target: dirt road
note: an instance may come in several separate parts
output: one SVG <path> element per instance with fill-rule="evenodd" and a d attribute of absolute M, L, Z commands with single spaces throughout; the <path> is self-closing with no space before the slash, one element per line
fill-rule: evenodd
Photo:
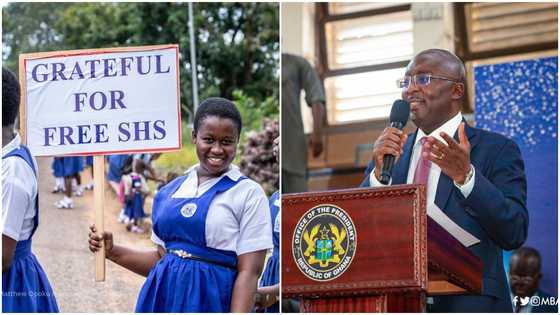
<path fill-rule="evenodd" d="M 43 267 L 53 288 L 61 312 L 133 312 L 137 296 L 143 282 L 144 278 L 108 261 L 106 265 L 106 282 L 94 282 L 94 256 L 89 250 L 87 244 L 88 227 L 94 221 L 93 198 L 93 191 L 87 191 L 83 197 L 73 197 L 75 208 L 62 210 L 56 208 L 53 203 L 62 198 L 62 194 L 52 194 L 51 190 L 54 185 L 54 179 L 51 173 L 52 158 L 38 158 L 40 187 L 40 225 L 33 239 L 33 250 Z M 107 184 L 106 189 L 105 226 L 107 230 L 112 231 L 117 244 L 138 248 L 151 249 L 153 245 L 149 238 L 149 233 L 140 235 L 127 232 L 124 226 L 116 222 L 117 215 L 120 207 L 113 193 Z M 89 170 L 84 173 L 84 183 L 89 182 Z"/>

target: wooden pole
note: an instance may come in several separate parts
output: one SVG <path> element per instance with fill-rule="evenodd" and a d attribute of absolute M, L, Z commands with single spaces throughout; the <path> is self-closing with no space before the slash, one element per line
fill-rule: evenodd
<path fill-rule="evenodd" d="M 102 235 L 104 231 L 104 208 L 105 186 L 105 159 L 103 155 L 95 155 L 93 167 L 94 173 L 94 198 L 95 220 L 95 224 L 98 234 Z M 105 247 L 103 243 L 101 250 L 96 253 L 95 258 L 95 282 L 103 282 L 105 279 Z"/>
<path fill-rule="evenodd" d="M 19 134 L 21 139 L 21 143 L 25 145 L 27 144 L 26 131 L 27 124 L 26 123 L 26 97 L 25 93 L 26 89 L 26 74 L 24 70 L 25 68 L 25 59 L 21 54 L 19 57 L 19 80 L 20 88 L 21 94 L 20 92 L 19 121 Z"/>

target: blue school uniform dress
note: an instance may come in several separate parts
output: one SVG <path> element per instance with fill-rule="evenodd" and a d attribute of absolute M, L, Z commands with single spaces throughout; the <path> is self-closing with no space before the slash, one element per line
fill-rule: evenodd
<path fill-rule="evenodd" d="M 142 179 L 139 175 L 135 174 L 130 176 L 131 178 L 133 194 L 132 198 L 126 200 L 125 205 L 125 215 L 131 219 L 140 219 L 145 217 L 145 213 L 143 208 L 144 204 L 144 198 L 141 191 L 142 185 Z"/>
<path fill-rule="evenodd" d="M 110 181 L 118 183 L 120 182 L 122 175 L 122 170 L 125 165 L 125 163 L 129 156 L 128 154 L 121 154 L 119 155 L 112 155 L 108 157 L 109 166 L 107 176 L 107 180 Z"/>
<path fill-rule="evenodd" d="M 90 167 L 93 166 L 93 156 L 86 156 L 85 159 L 85 163 L 86 167 Z"/>
<path fill-rule="evenodd" d="M 3 194 L 3 208 L 9 205 L 10 209 L 3 209 L 3 234 L 13 239 L 18 239 L 12 263 L 9 269 L 2 273 L 2 312 L 58 312 L 58 306 L 53 292 L 45 273 L 31 249 L 32 245 L 32 237 L 38 226 L 39 211 L 38 192 L 33 205 L 35 212 L 33 218 L 25 218 L 23 213 L 25 208 L 14 209 L 13 203 L 16 197 L 11 195 L 14 191 L 13 187 L 5 186 L 3 182 L 4 193 L 11 196 L 5 200 Z M 16 176 L 10 172 L 15 170 L 4 169 L 9 166 L 6 164 L 16 165 L 5 160 L 10 157 L 19 157 L 32 169 L 35 182 L 37 177 L 32 157 L 27 147 L 19 144 L 19 137 L 17 136 L 7 147 L 13 146 L 13 149 L 2 157 L 4 164 L 3 169 L 3 176 L 9 175 Z M 32 229 L 28 238 L 21 240 L 20 236 L 26 225 Z M 13 226 L 15 222 L 21 222 L 19 231 Z M 17 181 L 13 181 L 10 185 L 14 186 Z M 3 177 L 3 181 L 10 180 Z M 20 220 L 14 218 L 19 216 Z"/>
<path fill-rule="evenodd" d="M 260 282 L 259 287 L 271 286 L 279 283 L 279 243 L 280 221 L 281 218 L 280 213 L 280 195 L 278 190 L 271 196 L 269 205 L 270 207 L 270 211 L 273 224 L 272 232 L 273 238 L 273 251 L 271 256 L 268 260 Z M 269 313 L 279 313 L 279 303 L 275 303 L 275 304 L 265 309 L 264 312 Z"/>
<path fill-rule="evenodd" d="M 221 177 L 202 183 L 199 188 L 195 166 L 185 175 L 174 180 L 162 188 L 155 197 L 152 212 L 153 232 L 152 239 L 165 248 L 167 253 L 151 270 L 140 292 L 135 312 L 229 312 L 234 284 L 237 274 L 237 256 L 245 253 L 271 248 L 272 244 L 271 236 L 260 232 L 265 228 L 270 229 L 270 218 L 268 213 L 266 197 L 259 185 L 241 175 L 237 169 L 231 170 Z"/>
<path fill-rule="evenodd" d="M 62 169 L 61 176 L 56 176 L 55 174 L 55 177 L 66 177 L 73 176 L 83 171 L 84 167 L 84 162 L 83 157 L 79 156 L 73 156 L 69 157 L 63 157 L 59 159 L 61 159 Z"/>
<path fill-rule="evenodd" d="M 55 157 L 53 160 L 51 167 L 52 167 L 54 177 L 64 177 L 64 173 L 63 158 L 59 157 Z"/>

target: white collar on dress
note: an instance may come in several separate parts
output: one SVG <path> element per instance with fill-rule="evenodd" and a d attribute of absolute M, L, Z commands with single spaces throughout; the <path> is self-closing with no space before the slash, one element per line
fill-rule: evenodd
<path fill-rule="evenodd" d="M 198 177 L 196 169 L 199 165 L 198 163 L 190 168 L 184 173 L 187 177 L 176 192 L 172 196 L 172 198 L 191 198 L 196 197 L 198 189 Z M 243 175 L 240 171 L 238 166 L 231 164 L 230 169 L 219 177 L 210 180 L 209 182 L 215 183 L 225 176 L 227 176 L 234 181 L 237 181 Z"/>
<path fill-rule="evenodd" d="M 230 168 L 230 169 L 219 177 L 220 178 L 224 176 L 228 176 L 232 180 L 236 181 L 240 178 L 239 177 L 243 176 L 239 169 L 239 167 L 231 163 Z M 187 175 L 189 176 L 193 176 L 190 174 L 196 174 L 196 168 L 200 165 L 199 163 L 192 166 L 183 173 Z"/>
<path fill-rule="evenodd" d="M 20 137 L 18 133 L 16 133 L 15 137 L 5 146 L 2 149 L 2 156 L 4 156 L 6 155 L 13 150 L 17 148 L 21 145 L 21 141 Z"/>
<path fill-rule="evenodd" d="M 428 135 L 433 137 L 441 141 L 446 144 L 447 142 L 440 136 L 440 132 L 444 132 L 449 135 L 453 138 L 454 135 L 462 121 L 462 114 L 459 112 L 458 114 L 446 122 L 441 126 Z M 427 136 L 419 127 L 418 130 L 414 145 L 416 146 L 422 137 Z"/>

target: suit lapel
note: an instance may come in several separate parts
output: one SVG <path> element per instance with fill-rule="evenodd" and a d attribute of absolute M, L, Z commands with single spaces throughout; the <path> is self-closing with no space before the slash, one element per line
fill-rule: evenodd
<path fill-rule="evenodd" d="M 406 184 L 408 173 L 410 161 L 412 154 L 413 147 L 417 133 L 416 131 L 414 134 L 409 136 L 403 148 L 403 154 L 395 166 L 393 170 L 392 179 L 393 177 L 392 183 L 393 185 L 398 184 Z"/>
<path fill-rule="evenodd" d="M 435 199 L 435 203 L 438 207 L 444 211 L 444 209 L 452 193 L 454 184 L 451 178 L 442 172 L 441 172 L 437 187 Z M 476 130 L 469 126 L 463 118 L 463 122 L 465 122 L 465 131 L 471 145 L 471 153 L 478 142 L 478 139 Z M 455 133 L 453 138 L 458 142 L 458 129 Z M 471 162 L 472 164 L 472 157 Z"/>

